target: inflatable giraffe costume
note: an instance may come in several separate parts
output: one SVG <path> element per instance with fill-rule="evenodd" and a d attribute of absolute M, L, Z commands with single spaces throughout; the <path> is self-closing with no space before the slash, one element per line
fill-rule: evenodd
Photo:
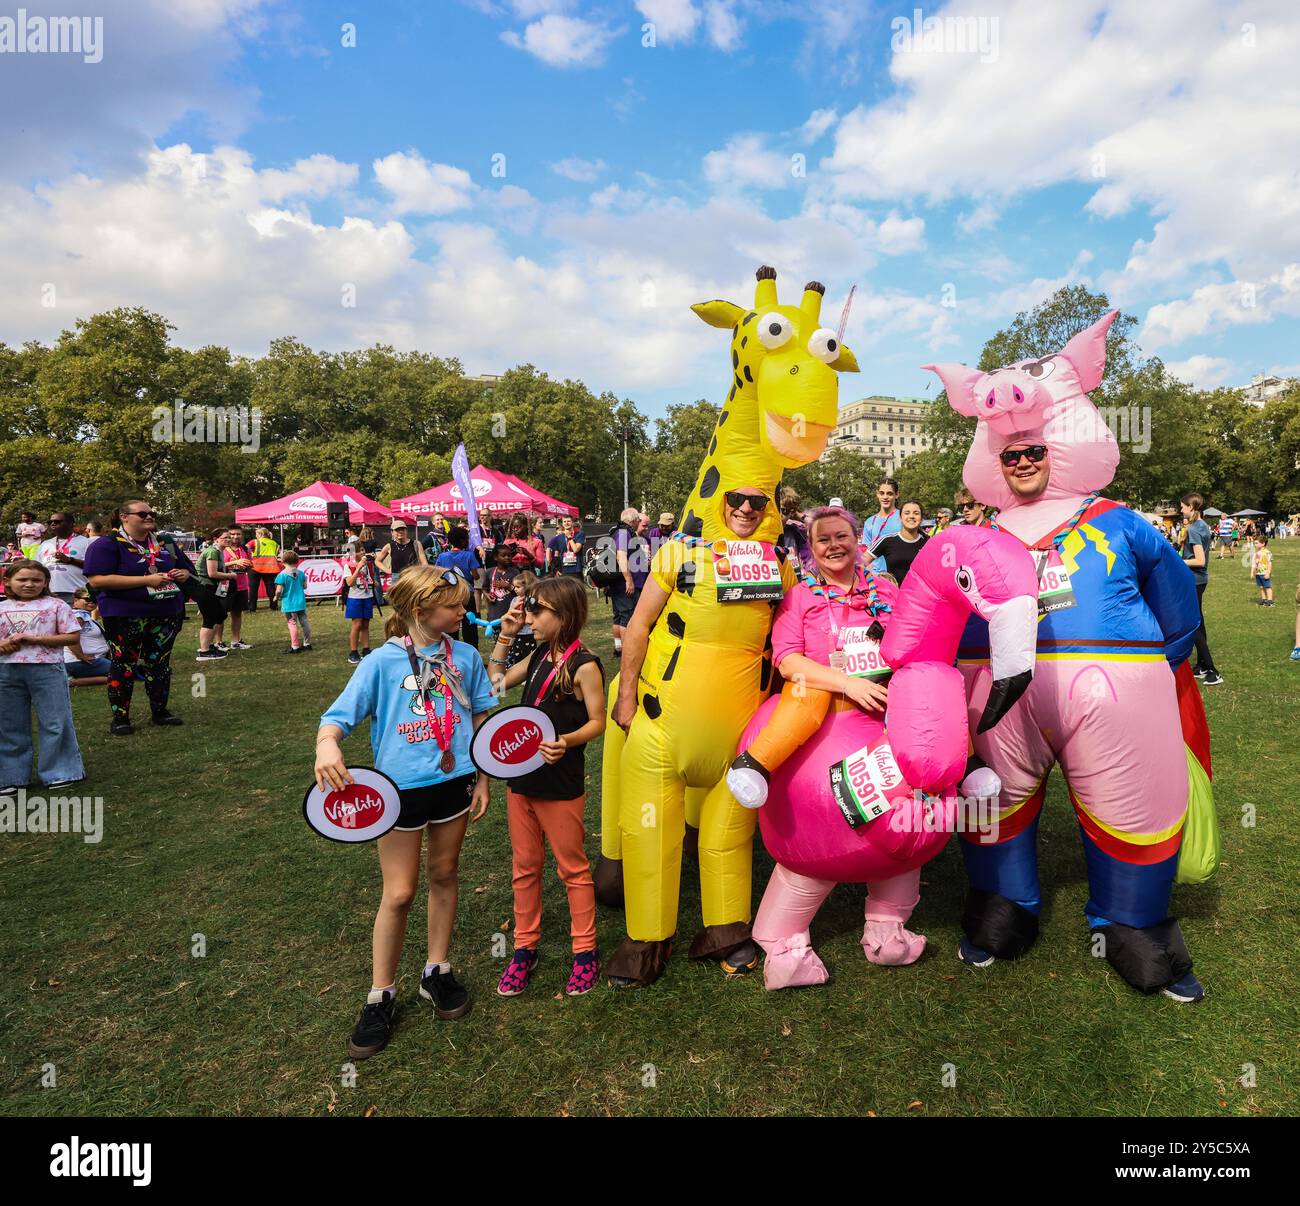
<path fill-rule="evenodd" d="M 650 575 L 658 591 L 647 590 L 627 632 L 624 661 L 638 625 L 649 632 L 635 692 L 636 709 L 626 734 L 615 724 L 607 728 L 603 780 L 603 871 L 621 857 L 628 936 L 605 969 L 620 982 L 649 984 L 663 972 L 677 922 L 687 794 L 700 799 L 698 846 L 704 928 L 692 942 L 691 957 L 718 959 L 726 971 L 751 968 L 758 960 L 750 935 L 754 813 L 735 802 L 724 781 L 743 729 L 771 688 L 770 632 L 775 605 L 796 577 L 775 548 L 782 527 L 774 497 L 783 469 L 810 463 L 822 453 L 837 419 L 838 372 L 858 370 L 854 356 L 820 320 L 823 285 L 807 284 L 798 307 L 778 305 L 774 268 L 759 268 L 752 311 L 719 299 L 691 307 L 709 325 L 730 330 L 733 379 L 679 531 L 656 552 Z M 742 490 L 768 498 L 757 530 L 742 542 L 727 525 L 727 493 Z M 617 677 L 610 689 L 611 715 L 620 696 Z"/>

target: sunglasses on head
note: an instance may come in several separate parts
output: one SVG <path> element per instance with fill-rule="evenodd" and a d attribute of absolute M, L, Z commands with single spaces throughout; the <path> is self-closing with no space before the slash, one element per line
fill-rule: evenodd
<path fill-rule="evenodd" d="M 1022 457 L 1026 457 L 1033 464 L 1041 463 L 1047 454 L 1047 447 L 1038 443 L 1021 449 L 1010 449 L 1002 451 L 999 455 L 999 459 L 1004 466 L 1013 467 L 1017 465 Z"/>
<path fill-rule="evenodd" d="M 459 571 L 453 568 L 445 567 L 440 567 L 442 574 L 442 578 L 445 584 L 452 586 L 459 585 L 463 579 Z"/>
<path fill-rule="evenodd" d="M 769 497 L 763 494 L 750 494 L 739 491 L 727 491 L 724 496 L 728 506 L 739 511 L 747 502 L 751 509 L 757 512 L 764 510 L 770 501 Z"/>

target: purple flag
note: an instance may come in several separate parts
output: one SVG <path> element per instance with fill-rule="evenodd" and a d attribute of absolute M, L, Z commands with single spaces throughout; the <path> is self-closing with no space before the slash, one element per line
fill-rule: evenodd
<path fill-rule="evenodd" d="M 458 446 L 453 457 L 452 464 L 453 479 L 460 491 L 465 508 L 469 537 L 469 548 L 474 549 L 482 548 L 483 542 L 478 520 L 476 503 L 465 446 L 462 441 Z"/>

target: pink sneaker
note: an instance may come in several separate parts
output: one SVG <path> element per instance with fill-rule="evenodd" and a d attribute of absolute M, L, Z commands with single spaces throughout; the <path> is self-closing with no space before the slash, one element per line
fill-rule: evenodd
<path fill-rule="evenodd" d="M 861 942 L 868 962 L 883 965 L 906 965 L 915 962 L 921 955 L 926 945 L 926 937 L 907 930 L 899 921 L 867 920 Z"/>
<path fill-rule="evenodd" d="M 600 963 L 598 951 L 593 950 L 575 953 L 571 974 L 565 988 L 566 994 L 572 996 L 583 995 L 595 987 L 599 979 Z"/>
<path fill-rule="evenodd" d="M 498 994 L 504 996 L 518 995 L 525 990 L 537 962 L 538 954 L 536 950 L 520 948 L 515 950 L 511 959 L 500 979 L 497 990 Z"/>

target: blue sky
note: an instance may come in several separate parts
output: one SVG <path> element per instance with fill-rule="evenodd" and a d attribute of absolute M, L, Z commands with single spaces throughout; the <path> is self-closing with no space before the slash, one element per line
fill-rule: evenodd
<path fill-rule="evenodd" d="M 933 395 L 938 388 L 921 363 L 975 359 L 990 333 L 1067 282 L 1099 288 L 1140 321 L 1140 343 L 1197 385 L 1244 384 L 1255 371 L 1300 372 L 1300 123 L 1295 122 L 1300 8 L 1284 0 L 1151 5 L 1134 0 L 974 0 L 917 7 L 841 0 L 451 0 L 345 3 L 274 0 L 103 0 L 79 9 L 103 16 L 103 60 L 0 53 L 0 252 L 14 283 L 0 299 L 0 340 L 52 339 L 79 316 L 117 304 L 147 304 L 172 318 L 182 344 L 222 343 L 254 356 L 285 333 L 329 349 L 383 342 L 461 358 L 472 373 L 528 362 L 632 399 L 653 416 L 671 402 L 720 397 L 727 380 L 724 341 L 689 314 L 689 302 L 719 295 L 747 302 L 758 263 L 774 263 L 787 297 L 812 277 L 824 281 L 833 318 L 852 284 L 858 289 L 847 337 L 864 370 L 841 394 Z M 39 17 L 68 7 L 32 1 L 24 6 Z"/>

